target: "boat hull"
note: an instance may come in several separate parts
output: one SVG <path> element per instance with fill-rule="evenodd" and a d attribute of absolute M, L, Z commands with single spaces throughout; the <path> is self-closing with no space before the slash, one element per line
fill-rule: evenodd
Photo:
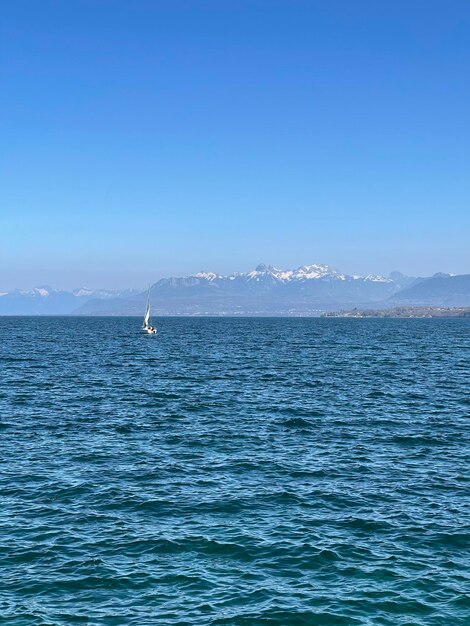
<path fill-rule="evenodd" d="M 142 333 L 145 334 L 154 335 L 152 334 L 157 334 L 157 330 L 154 328 L 142 328 Z"/>

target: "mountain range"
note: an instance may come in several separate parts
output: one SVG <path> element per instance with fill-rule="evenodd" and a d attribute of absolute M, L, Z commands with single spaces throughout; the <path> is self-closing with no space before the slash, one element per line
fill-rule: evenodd
<path fill-rule="evenodd" d="M 29 290 L 22 290 L 18 289 L 8 292 L 0 292 L 0 315 L 56 315 L 71 314 L 89 300 L 102 300 L 131 297 L 140 293 L 140 290 L 125 289 L 120 291 L 104 290 L 93 290 L 82 288 L 71 291 L 58 290 L 48 286 L 40 286 Z"/>
<path fill-rule="evenodd" d="M 330 266 L 321 264 L 305 265 L 293 270 L 284 270 L 260 263 L 253 271 L 223 275 L 210 272 L 201 272 L 185 277 L 163 278 L 151 286 L 150 294 L 153 311 L 161 315 L 278 315 L 286 316 L 317 315 L 325 311 L 349 308 L 388 308 L 394 306 L 470 306 L 470 274 L 462 275 L 436 274 L 432 277 L 418 278 L 393 272 L 387 277 L 375 275 L 359 276 L 345 274 Z M 79 289 L 70 292 L 57 290 L 47 287 L 39 287 L 28 291 L 17 290 L 0 294 L 0 315 L 30 315 L 65 314 L 88 315 L 143 315 L 147 293 L 139 290 L 116 291 Z"/>

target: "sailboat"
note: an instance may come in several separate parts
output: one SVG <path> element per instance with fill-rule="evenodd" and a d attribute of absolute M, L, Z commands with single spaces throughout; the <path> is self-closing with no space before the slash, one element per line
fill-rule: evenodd
<path fill-rule="evenodd" d="M 157 332 L 156 328 L 150 323 L 150 285 L 149 285 L 146 308 L 142 328 L 142 332 L 146 334 L 156 334 Z"/>

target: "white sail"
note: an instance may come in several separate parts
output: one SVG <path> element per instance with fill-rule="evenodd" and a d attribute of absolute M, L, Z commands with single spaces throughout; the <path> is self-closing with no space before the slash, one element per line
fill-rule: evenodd
<path fill-rule="evenodd" d="M 144 318 L 144 324 L 143 322 L 144 327 L 147 326 L 148 326 L 150 318 L 150 306 L 148 302 Z"/>
<path fill-rule="evenodd" d="M 150 334 L 154 334 L 156 333 L 156 329 L 151 325 L 150 320 L 150 285 L 148 291 L 146 308 L 143 322 L 142 329 L 146 332 Z"/>

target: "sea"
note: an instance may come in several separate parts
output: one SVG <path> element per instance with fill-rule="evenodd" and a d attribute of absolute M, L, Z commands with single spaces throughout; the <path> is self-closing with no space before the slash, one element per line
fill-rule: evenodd
<path fill-rule="evenodd" d="M 9 625 L 184 626 L 453 626 L 470 624 L 470 378 L 470 319 L 202 318 L 157 318 L 158 336 L 142 336 L 138 318 L 0 317 L 0 623 Z"/>

